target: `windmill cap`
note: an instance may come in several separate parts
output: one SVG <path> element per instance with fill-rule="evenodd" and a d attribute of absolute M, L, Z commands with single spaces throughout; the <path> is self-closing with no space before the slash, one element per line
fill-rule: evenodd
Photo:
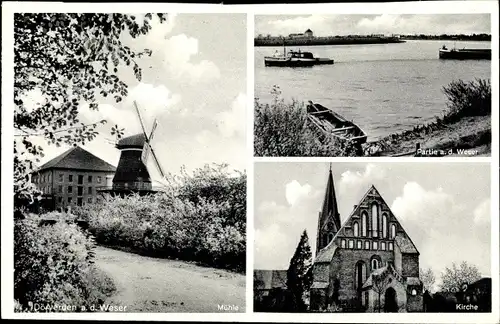
<path fill-rule="evenodd" d="M 146 138 L 144 134 L 143 133 L 139 133 L 139 134 L 134 135 L 123 138 L 119 140 L 116 146 L 118 149 L 127 148 L 143 148 Z"/>

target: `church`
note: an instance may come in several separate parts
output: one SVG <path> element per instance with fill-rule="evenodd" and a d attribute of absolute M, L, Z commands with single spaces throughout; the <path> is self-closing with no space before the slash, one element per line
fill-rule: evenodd
<path fill-rule="evenodd" d="M 423 285 L 419 278 L 419 252 L 410 238 L 376 188 L 372 184 L 342 225 L 339 215 L 332 173 L 330 169 L 328 177 L 323 205 L 319 213 L 317 233 L 316 254 L 313 266 L 313 281 L 310 292 L 309 310 L 314 311 L 336 311 L 345 312 L 349 311 L 384 312 L 423 312 Z"/>

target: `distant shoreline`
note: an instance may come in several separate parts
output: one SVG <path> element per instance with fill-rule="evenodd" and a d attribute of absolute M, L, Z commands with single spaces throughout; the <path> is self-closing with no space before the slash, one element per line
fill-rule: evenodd
<path fill-rule="evenodd" d="M 254 46 L 284 46 L 310 46 L 333 45 L 342 45 L 365 44 L 376 44 L 399 43 L 404 43 L 405 41 L 395 37 L 321 37 L 299 38 L 295 39 L 291 38 L 268 37 L 270 38 L 254 38 Z"/>
<path fill-rule="evenodd" d="M 491 42 L 491 35 L 483 34 L 477 35 L 441 35 L 437 36 L 427 35 L 411 35 L 389 36 L 385 37 L 377 36 L 339 36 L 317 37 L 300 37 L 296 38 L 272 36 L 262 37 L 262 36 L 254 38 L 254 46 L 257 47 L 290 46 L 310 46 L 333 45 L 353 45 L 403 43 L 409 40 L 425 40 L 448 41 L 472 41 Z"/>

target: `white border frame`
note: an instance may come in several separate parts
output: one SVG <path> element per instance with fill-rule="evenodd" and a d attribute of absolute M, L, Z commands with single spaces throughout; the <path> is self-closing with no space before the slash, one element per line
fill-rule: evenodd
<path fill-rule="evenodd" d="M 82 3 L 34 2 L 2 2 L 2 94 L 2 190 L 2 210 L 5 214 L 1 221 L 2 229 L 2 318 L 25 319 L 147 320 L 158 321 L 234 321 L 247 322 L 251 321 L 274 322 L 360 322 L 385 323 L 392 322 L 413 323 L 417 322 L 434 323 L 500 323 L 499 310 L 493 305 L 499 305 L 499 278 L 495 276 L 499 271 L 499 205 L 498 201 L 499 193 L 499 111 L 498 76 L 499 38 L 497 25 L 499 27 L 498 6 L 497 1 L 439 1 L 417 2 L 381 3 L 303 4 L 240 5 L 174 4 L 128 3 L 96 3 L 86 4 Z M 30 314 L 13 312 L 13 257 L 11 252 L 13 248 L 12 188 L 13 168 L 13 130 L 9 121 L 13 119 L 12 103 L 13 99 L 13 12 L 68 12 L 158 12 L 181 13 L 247 13 L 247 119 L 247 177 L 247 244 L 246 313 L 167 313 L 101 313 L 87 314 L 69 313 Z M 491 209 L 492 297 L 492 313 L 481 314 L 475 313 L 465 313 L 355 314 L 337 314 L 333 313 L 317 314 L 285 314 L 253 313 L 253 209 L 253 162 L 277 162 L 279 161 L 296 162 L 300 161 L 317 162 L 335 161 L 340 162 L 413 162 L 424 163 L 489 162 L 491 166 Z M 463 158 L 382 158 L 253 158 L 254 52 L 253 47 L 254 15 L 273 14 L 305 14 L 303 13 L 366 14 L 434 14 L 487 13 L 491 14 L 492 38 L 492 50 L 493 54 L 491 80 L 493 90 L 492 135 L 492 148 L 491 157 Z"/>

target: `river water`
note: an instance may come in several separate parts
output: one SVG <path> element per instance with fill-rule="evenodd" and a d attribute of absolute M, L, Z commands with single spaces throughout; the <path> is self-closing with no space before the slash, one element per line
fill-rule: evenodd
<path fill-rule="evenodd" d="M 491 78 L 491 61 L 485 60 L 439 60 L 438 51 L 442 45 L 460 48 L 491 48 L 491 42 L 413 41 L 404 43 L 364 45 L 308 46 L 299 47 L 303 51 L 310 51 L 317 57 L 333 58 L 336 64 L 303 68 L 264 67 L 264 56 L 271 56 L 276 50 L 283 52 L 283 47 L 255 47 L 255 97 L 264 103 L 272 100 L 271 90 L 274 84 L 279 86 L 286 102 L 293 98 L 303 102 L 311 100 L 334 110 L 348 119 L 352 120 L 367 132 L 369 141 L 433 120 L 435 116 L 440 116 L 446 108 L 447 98 L 441 89 L 454 80 L 472 81 L 476 78 Z M 298 47 L 286 47 L 297 51 Z"/>

